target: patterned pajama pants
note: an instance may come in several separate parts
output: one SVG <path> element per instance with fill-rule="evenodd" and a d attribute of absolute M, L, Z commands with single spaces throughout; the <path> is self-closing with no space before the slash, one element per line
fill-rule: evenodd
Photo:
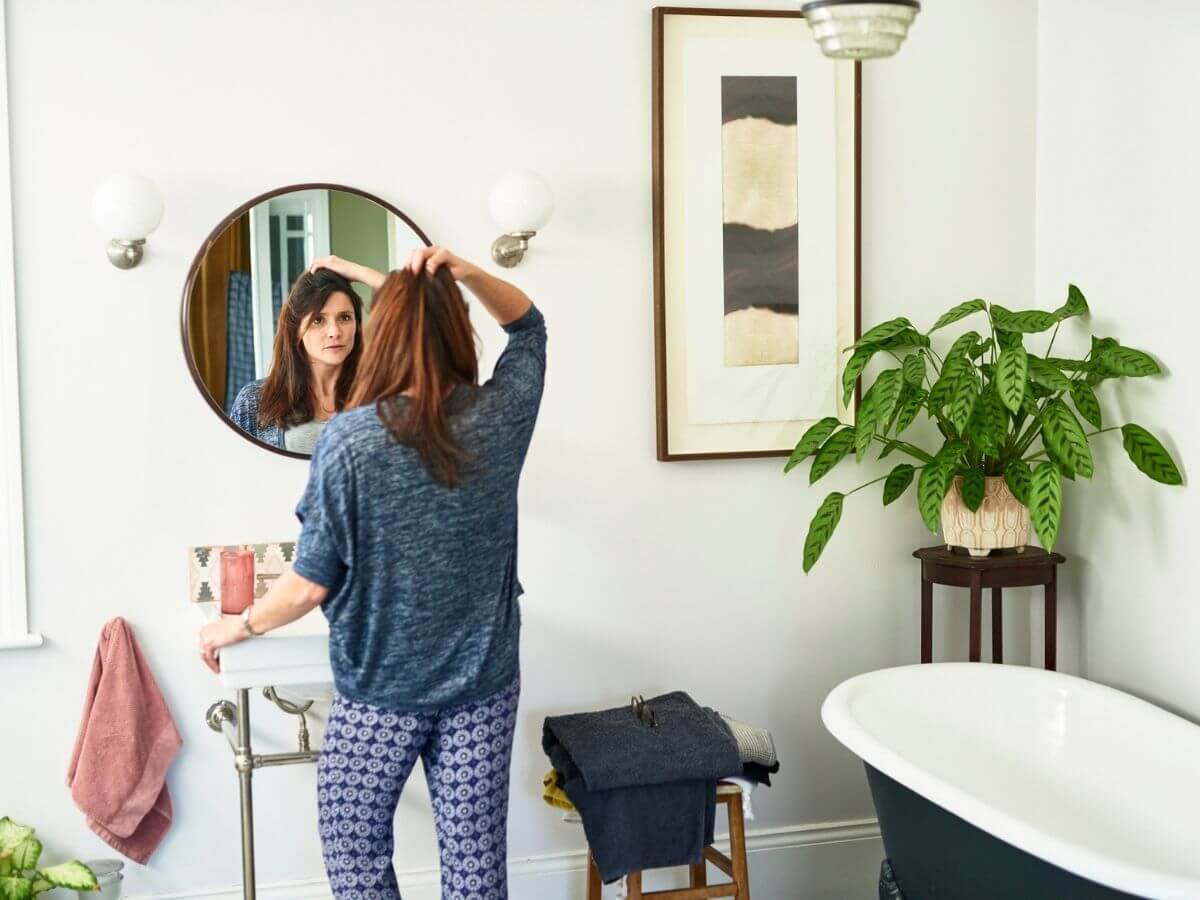
<path fill-rule="evenodd" d="M 397 900 L 400 896 L 393 866 L 393 822 L 401 791 L 419 756 L 422 760 L 430 793 L 439 846 L 443 900 L 504 900 L 508 897 L 506 867 L 506 834 L 511 755 L 520 688 L 519 676 L 506 688 L 481 700 L 432 713 L 403 713 L 335 696 L 318 764 L 318 822 L 325 864 L 334 900 Z"/>

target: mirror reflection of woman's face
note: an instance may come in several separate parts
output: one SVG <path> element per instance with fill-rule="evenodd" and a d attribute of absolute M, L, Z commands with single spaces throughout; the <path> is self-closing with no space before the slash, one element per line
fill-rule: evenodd
<path fill-rule="evenodd" d="M 353 303 L 344 292 L 333 292 L 320 310 L 304 318 L 300 324 L 301 340 L 310 363 L 321 363 L 331 366 L 340 366 L 352 351 L 356 340 L 357 326 Z"/>

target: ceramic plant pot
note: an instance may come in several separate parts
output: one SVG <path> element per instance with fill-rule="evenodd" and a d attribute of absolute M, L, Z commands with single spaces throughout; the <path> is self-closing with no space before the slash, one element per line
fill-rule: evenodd
<path fill-rule="evenodd" d="M 1029 542 L 1031 523 L 1028 509 L 1014 497 L 1002 476 L 986 476 L 984 497 L 978 509 L 972 512 L 963 501 L 961 494 L 962 476 L 955 478 L 942 503 L 941 520 L 944 540 L 948 547 L 963 547 L 973 556 L 988 556 L 992 550 L 1015 548 L 1023 550 Z"/>

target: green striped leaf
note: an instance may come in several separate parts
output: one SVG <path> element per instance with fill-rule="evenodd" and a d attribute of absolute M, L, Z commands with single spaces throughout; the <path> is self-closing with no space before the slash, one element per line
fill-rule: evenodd
<path fill-rule="evenodd" d="M 914 387 L 920 388 L 925 378 L 926 370 L 926 363 L 923 353 L 914 353 L 905 358 L 902 368 L 904 382 Z"/>
<path fill-rule="evenodd" d="M 1002 351 L 997 362 L 995 383 L 999 396 L 1005 407 L 1014 413 L 1019 411 L 1026 392 L 1028 364 L 1028 357 L 1024 347 L 1019 345 Z"/>
<path fill-rule="evenodd" d="M 980 449 L 991 455 L 996 455 L 1003 445 L 1007 432 L 1008 419 L 1006 409 L 995 390 L 987 390 L 977 403 L 967 426 L 967 433 Z"/>
<path fill-rule="evenodd" d="M 968 331 L 958 337 L 951 346 L 945 358 L 948 365 L 952 358 L 962 357 L 969 360 L 970 352 L 981 339 L 980 335 L 974 331 Z"/>
<path fill-rule="evenodd" d="M 1139 377 L 1160 374 L 1161 369 L 1157 362 L 1150 356 L 1142 351 L 1127 347 L 1116 346 L 1109 349 L 1101 355 L 1099 362 L 1110 373 L 1122 376 Z"/>
<path fill-rule="evenodd" d="M 1093 460 L 1086 436 L 1071 410 L 1059 398 L 1048 402 L 1041 414 L 1043 443 L 1055 458 L 1065 461 L 1070 471 L 1088 478 L 1092 477 L 1094 470 Z"/>
<path fill-rule="evenodd" d="M 941 505 L 949 486 L 952 467 L 935 462 L 922 467 L 918 481 L 918 505 L 923 521 L 932 533 L 937 533 L 940 522 Z"/>
<path fill-rule="evenodd" d="M 881 373 L 871 387 L 864 395 L 856 423 L 856 436 L 855 447 L 857 460 L 862 461 L 873 440 L 874 435 L 882 425 L 885 429 L 889 425 L 904 386 L 901 369 L 889 369 Z"/>
<path fill-rule="evenodd" d="M 1002 351 L 1018 346 L 1023 346 L 1023 341 L 1021 333 L 1015 331 L 1011 332 L 997 331 L 996 336 L 996 340 L 998 345 Z"/>
<path fill-rule="evenodd" d="M 906 349 L 930 347 L 930 341 L 928 337 L 909 327 L 890 337 L 874 342 L 881 349 L 895 351 Z"/>
<path fill-rule="evenodd" d="M 912 327 L 912 323 L 906 318 L 900 317 L 876 325 L 863 334 L 853 346 L 857 348 L 865 345 L 874 344 L 895 336 Z"/>
<path fill-rule="evenodd" d="M 877 413 L 878 421 L 885 424 L 890 422 L 900 401 L 904 385 L 903 375 L 901 369 L 890 369 L 881 373 L 875 384 L 878 390 L 877 403 Z"/>
<path fill-rule="evenodd" d="M 807 574 L 819 558 L 841 518 L 844 495 L 838 492 L 832 492 L 824 500 L 811 521 L 804 545 L 803 570 Z"/>
<path fill-rule="evenodd" d="M 1001 307 L 993 305 L 992 309 L 994 326 L 999 331 L 1026 333 L 1041 333 L 1056 325 L 1060 320 L 1054 313 L 1040 310 L 1028 310 L 1017 312 L 1011 312 Z"/>
<path fill-rule="evenodd" d="M 973 512 L 977 511 L 983 500 L 985 491 L 985 478 L 982 470 L 977 468 L 971 468 L 964 475 L 960 490 L 961 496 L 966 507 Z"/>
<path fill-rule="evenodd" d="M 959 376 L 965 371 L 968 361 L 962 357 L 954 357 L 946 361 L 941 373 L 935 382 L 928 397 L 930 411 L 935 413 L 945 407 L 952 399 Z"/>
<path fill-rule="evenodd" d="M 785 474 L 818 449 L 827 438 L 839 425 L 839 420 L 835 417 L 825 417 L 807 429 L 795 447 L 784 468 Z"/>
<path fill-rule="evenodd" d="M 810 470 L 810 484 L 815 483 L 826 474 L 844 458 L 854 446 L 856 428 L 852 427 L 847 427 L 835 432 L 825 441 L 817 452 Z"/>
<path fill-rule="evenodd" d="M 1136 467 L 1153 480 L 1168 485 L 1179 485 L 1183 483 L 1182 475 L 1169 453 L 1153 435 L 1141 426 L 1131 423 L 1122 426 L 1123 446 Z"/>
<path fill-rule="evenodd" d="M 1082 417 L 1096 428 L 1102 428 L 1102 414 L 1100 405 L 1093 388 L 1084 381 L 1072 381 L 1070 391 L 1076 409 Z"/>
<path fill-rule="evenodd" d="M 1032 356 L 1028 358 L 1028 378 L 1034 382 L 1053 391 L 1068 391 L 1070 387 L 1070 380 L 1056 367 L 1051 365 L 1039 357 Z"/>
<path fill-rule="evenodd" d="M 899 409 L 896 420 L 894 432 L 898 435 L 905 431 L 915 419 L 928 395 L 925 391 L 920 390 L 908 393 Z"/>
<path fill-rule="evenodd" d="M 1043 462 L 1034 469 L 1031 479 L 1029 508 L 1034 528 L 1044 547 L 1048 551 L 1052 550 L 1057 536 L 1061 520 L 1062 508 L 1062 488 L 1060 472 L 1052 462 Z"/>
<path fill-rule="evenodd" d="M 958 431 L 962 432 L 965 428 L 977 401 L 979 395 L 978 384 L 973 372 L 968 372 L 961 375 L 956 383 L 950 405 L 950 420 Z"/>
<path fill-rule="evenodd" d="M 1046 452 L 1048 460 L 1054 464 L 1063 478 L 1073 481 L 1076 473 L 1067 460 L 1053 450 L 1049 446 L 1045 446 L 1045 441 L 1043 441 L 1044 448 Z"/>
<path fill-rule="evenodd" d="M 986 308 L 986 302 L 981 299 L 974 299 L 957 305 L 942 315 L 929 330 L 929 334 L 941 328 L 958 321 L 967 316 Z"/>
<path fill-rule="evenodd" d="M 1067 302 L 1053 313 L 1060 321 L 1069 318 L 1089 314 L 1089 307 L 1081 291 L 1074 284 L 1069 285 Z"/>
<path fill-rule="evenodd" d="M 967 449 L 965 442 L 958 440 L 953 440 L 946 442 L 934 457 L 934 464 L 944 466 L 953 471 L 958 465 Z"/>
<path fill-rule="evenodd" d="M 861 462 L 871 444 L 880 421 L 878 402 L 878 379 L 863 396 L 856 418 L 854 447 L 857 461 Z"/>
<path fill-rule="evenodd" d="M 914 479 L 915 469 L 911 464 L 903 463 L 896 466 L 889 474 L 884 483 L 883 494 L 883 505 L 888 506 L 903 494 Z"/>
<path fill-rule="evenodd" d="M 1038 405 L 1037 400 L 1033 395 L 1032 391 L 1028 391 L 1022 403 L 1021 414 L 1032 417 L 1037 415 L 1038 410 Z"/>
<path fill-rule="evenodd" d="M 857 348 L 847 362 L 842 374 L 843 398 L 843 405 L 848 406 L 853 395 L 856 382 L 873 356 L 877 352 L 877 348 L 868 345 Z"/>
<path fill-rule="evenodd" d="M 1031 472 L 1029 466 L 1022 459 L 1014 459 L 1008 463 L 1004 471 L 1004 478 L 1012 494 L 1019 502 L 1028 507 L 1030 500 Z"/>

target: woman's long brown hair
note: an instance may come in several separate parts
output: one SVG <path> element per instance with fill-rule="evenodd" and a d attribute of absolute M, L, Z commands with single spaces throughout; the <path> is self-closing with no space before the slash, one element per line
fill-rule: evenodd
<path fill-rule="evenodd" d="M 351 300 L 357 325 L 353 348 L 342 364 L 335 388 L 335 409 L 339 411 L 344 408 L 353 385 L 363 352 L 362 306 L 360 299 L 346 279 L 327 269 L 320 269 L 313 273 L 306 273 L 297 278 L 280 312 L 275 335 L 271 368 L 263 384 L 259 404 L 258 421 L 260 426 L 277 426 L 289 428 L 313 419 L 315 415 L 312 390 L 311 365 L 303 347 L 300 326 L 308 314 L 319 313 L 332 294 L 343 293 Z"/>
<path fill-rule="evenodd" d="M 453 488 L 462 483 L 462 466 L 473 458 L 450 432 L 448 400 L 453 389 L 460 384 L 475 385 L 479 381 L 476 339 L 462 292 L 444 265 L 433 275 L 415 275 L 407 269 L 392 271 L 375 294 L 367 328 L 366 347 L 348 403 L 351 408 L 374 403 L 383 424 L 397 441 L 415 448 L 432 477 Z M 411 397 L 399 396 L 410 389 Z"/>

